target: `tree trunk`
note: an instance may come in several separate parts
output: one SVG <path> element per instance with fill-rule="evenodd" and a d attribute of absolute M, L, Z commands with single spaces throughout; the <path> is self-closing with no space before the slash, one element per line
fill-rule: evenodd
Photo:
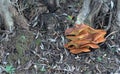
<path fill-rule="evenodd" d="M 120 28 L 120 0 L 116 0 L 118 1 L 117 4 L 117 24 Z"/>

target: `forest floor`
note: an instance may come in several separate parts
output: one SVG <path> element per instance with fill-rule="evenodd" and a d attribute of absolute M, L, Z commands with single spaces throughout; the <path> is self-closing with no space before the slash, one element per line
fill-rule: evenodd
<path fill-rule="evenodd" d="M 5 33 L 0 33 L 0 73 L 5 74 L 56 74 L 116 74 L 114 73 L 119 74 L 120 72 L 120 48 L 114 46 L 112 45 L 116 45 L 114 41 L 114 38 L 108 38 L 105 43 L 99 44 L 100 48 L 87 53 L 83 53 L 77 54 L 76 55 L 72 54 L 66 49 L 64 48 L 64 44 L 68 41 L 65 36 L 64 33 L 67 28 L 73 26 L 80 9 L 81 9 L 81 4 L 80 0 L 70 0 L 66 2 L 66 0 L 62 2 L 61 1 L 60 7 L 56 8 L 50 8 L 43 4 L 39 2 L 32 2 L 32 0 L 28 2 L 24 2 L 26 1 L 24 0 L 19 3 L 21 12 L 23 16 L 24 15 L 28 21 L 30 25 L 30 29 L 29 31 L 21 28 L 17 25 L 15 25 L 15 29 L 13 33 L 7 36 Z"/>

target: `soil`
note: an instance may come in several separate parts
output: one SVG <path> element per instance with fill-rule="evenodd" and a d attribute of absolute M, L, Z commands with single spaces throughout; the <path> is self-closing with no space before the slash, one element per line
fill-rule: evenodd
<path fill-rule="evenodd" d="M 40 2 L 36 0 L 31 0 L 27 2 L 24 1 L 26 0 L 23 0 L 18 2 L 18 3 L 21 7 L 25 7 L 23 11 L 20 7 L 22 13 L 26 18 L 30 24 L 29 29 L 30 27 L 29 31 L 19 27 L 19 25 L 14 26 L 16 27 L 13 33 L 8 35 L 4 32 L 0 32 L 0 72 L 3 66 L 5 68 L 7 65 L 11 65 L 15 68 L 15 72 L 12 74 L 116 74 L 114 73 L 119 74 L 120 72 L 120 49 L 117 45 L 114 38 L 112 39 L 108 38 L 105 43 L 99 44 L 100 48 L 92 51 L 88 53 L 81 53 L 76 55 L 72 54 L 68 50 L 64 48 L 64 44 L 68 42 L 68 41 L 65 36 L 64 33 L 66 29 L 73 26 L 80 9 L 81 9 L 82 4 L 82 0 L 64 0 L 60 2 L 59 1 L 60 6 L 54 3 L 52 4 L 41 1 Z M 8 74 L 5 71 L 1 73 L 4 74 Z"/>

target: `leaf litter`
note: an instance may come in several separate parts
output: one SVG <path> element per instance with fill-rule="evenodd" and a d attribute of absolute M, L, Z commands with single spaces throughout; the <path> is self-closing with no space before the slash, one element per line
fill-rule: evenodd
<path fill-rule="evenodd" d="M 36 73 L 41 74 L 69 74 L 96 73 L 119 73 L 119 64 L 120 64 L 119 60 L 120 52 L 118 51 L 113 52 L 111 51 L 112 47 L 109 46 L 114 45 L 115 45 L 113 50 L 118 50 L 119 48 L 119 27 L 116 27 L 115 18 L 115 12 L 116 11 L 112 10 L 109 12 L 103 12 L 101 11 L 94 20 L 94 28 L 98 29 L 102 29 L 106 27 L 107 27 L 106 32 L 107 30 L 106 41 L 106 42 L 99 45 L 100 49 L 92 51 L 88 53 L 82 53 L 75 55 L 70 53 L 63 45 L 70 41 L 66 38 L 64 33 L 66 29 L 75 26 L 72 22 L 73 20 L 75 23 L 75 20 L 79 12 L 82 6 L 83 0 L 64 0 L 64 2 L 61 0 L 60 4 L 60 8 L 55 8 L 54 14 L 48 11 L 50 10 L 48 6 L 41 3 L 43 1 L 37 2 L 37 0 L 33 0 L 33 2 L 25 2 L 25 0 L 21 1 L 17 0 L 18 4 L 22 7 L 15 6 L 17 7 L 21 14 L 22 11 L 22 13 L 28 21 L 30 25 L 30 32 L 27 31 L 29 30 L 24 30 L 23 28 L 19 28 L 19 25 L 16 25 L 16 27 L 14 31 L 15 32 L 13 36 L 8 35 L 8 34 L 0 40 L 1 44 L 0 45 L 0 66 L 1 64 L 0 68 L 6 68 L 4 67 L 8 64 L 12 64 L 14 66 L 15 70 L 15 74 L 32 74 Z M 26 42 L 22 41 L 22 42 L 18 40 L 22 35 L 22 40 L 26 40 L 24 41 Z M 3 33 L 0 33 L 0 36 L 4 35 L 5 30 Z M 92 47 L 89 43 L 87 47 Z M 14 45 L 18 45 L 20 48 L 18 48 Z M 109 16 L 109 20 L 105 21 Z M 107 23 L 105 22 L 110 21 L 111 18 L 111 22 Z M 113 9 L 115 4 L 112 4 Z M 112 3 L 116 3 L 113 0 Z M 114 36 L 113 40 L 111 37 Z M 108 14 L 112 14 L 112 17 L 110 15 Z M 69 15 L 73 17 L 66 16 Z M 93 3 L 98 1 L 93 0 L 95 1 Z M 71 36 L 70 40 L 73 37 Z M 95 41 L 97 40 L 99 39 L 95 39 Z M 20 51 L 16 50 L 20 49 Z M 0 29 L 4 30 L 3 28 Z M 9 53 L 9 55 L 6 54 Z"/>

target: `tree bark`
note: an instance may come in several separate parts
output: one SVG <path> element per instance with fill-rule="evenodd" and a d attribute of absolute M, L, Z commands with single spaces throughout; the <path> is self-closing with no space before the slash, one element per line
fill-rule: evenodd
<path fill-rule="evenodd" d="M 117 24 L 120 28 L 120 0 L 116 0 L 118 1 L 117 4 Z"/>
<path fill-rule="evenodd" d="M 77 17 L 77 19 L 75 23 L 78 24 L 84 23 L 89 25 L 89 26 L 93 27 L 93 23 L 94 17 L 98 14 L 103 3 L 103 1 L 101 0 L 84 0 L 82 8 L 80 11 L 80 12 Z"/>
<path fill-rule="evenodd" d="M 4 21 L 5 24 L 8 31 L 12 32 L 14 28 L 14 24 L 13 20 L 12 15 L 9 10 L 10 2 L 10 0 L 0 0 L 0 15 L 3 17 Z"/>
<path fill-rule="evenodd" d="M 90 6 L 89 8 L 91 0 L 84 0 L 82 7 L 82 8 L 79 13 L 77 17 L 77 19 L 75 23 L 78 24 L 84 23 L 84 21 L 87 17 L 90 11 Z"/>
<path fill-rule="evenodd" d="M 4 21 L 4 23 L 6 27 L 6 29 L 10 32 L 12 32 L 14 29 L 14 22 L 18 25 L 22 27 L 23 28 L 28 30 L 29 28 L 28 22 L 27 21 L 24 16 L 19 14 L 13 5 L 12 5 L 10 0 L 0 0 L 0 14 L 2 17 Z"/>

